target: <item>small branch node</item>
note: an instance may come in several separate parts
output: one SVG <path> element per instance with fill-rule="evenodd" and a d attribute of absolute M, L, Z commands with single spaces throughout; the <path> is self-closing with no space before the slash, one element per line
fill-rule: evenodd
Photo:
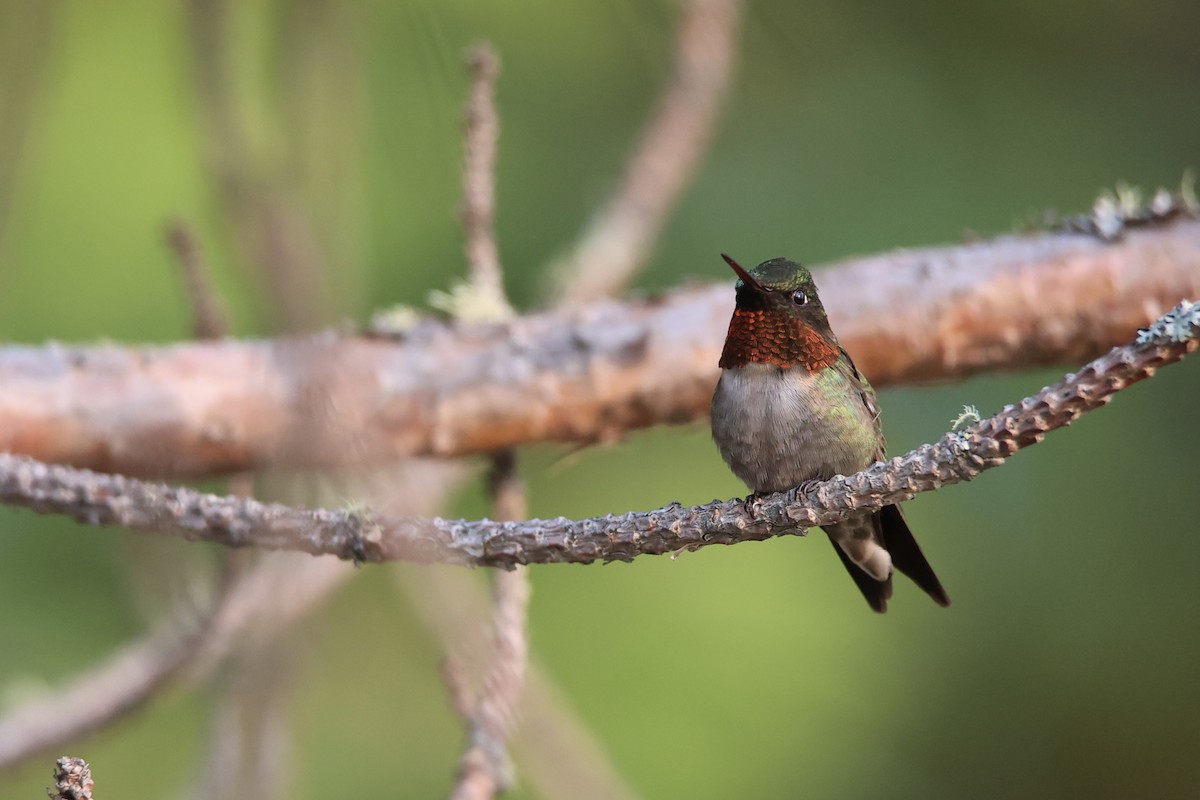
<path fill-rule="evenodd" d="M 52 800 L 92 800 L 94 786 L 90 766 L 84 759 L 64 756 L 57 759 L 55 771 L 53 776 L 55 785 L 53 790 L 47 789 L 47 795 Z"/>

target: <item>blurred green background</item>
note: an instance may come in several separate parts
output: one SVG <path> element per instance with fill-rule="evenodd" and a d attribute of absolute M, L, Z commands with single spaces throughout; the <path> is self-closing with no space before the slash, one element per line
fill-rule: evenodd
<path fill-rule="evenodd" d="M 1196 444 L 1200 439 L 1200 363 L 1173 367 L 975 483 L 920 497 L 907 506 L 910 521 L 956 604 L 942 611 L 904 580 L 887 616 L 871 615 L 822 537 L 776 540 L 618 566 L 534 568 L 531 643 L 633 788 L 648 797 L 1192 797 L 1200 780 L 1200 664 Z M 166 219 L 185 218 L 199 234 L 240 336 L 367 316 L 386 304 L 423 302 L 463 273 L 458 208 L 465 46 L 486 37 L 501 53 L 498 234 L 513 302 L 534 308 L 549 294 L 545 265 L 569 245 L 611 187 L 670 66 L 674 3 L 616 0 L 515 4 L 437 0 L 389 2 L 57 2 L 0 1 L 0 337 L 5 341 L 173 341 L 190 335 L 188 307 L 162 233 Z M 729 280 L 719 251 L 749 263 L 784 253 L 812 263 L 890 248 L 957 240 L 964 231 L 1002 232 L 1046 208 L 1077 212 L 1114 181 L 1173 186 L 1200 155 L 1200 5 L 1182 0 L 1133 3 L 763 2 L 747 5 L 740 72 L 714 146 L 637 285 L 660 290 L 690 279 Z M 395 590 L 396 569 L 370 567 L 291 636 L 290 701 L 295 798 L 376 795 L 382 770 L 399 797 L 438 797 L 448 789 L 462 738 L 435 668 L 442 653 Z M 0 687 L 59 681 L 149 626 L 128 565 L 158 547 L 154 568 L 182 584 L 199 545 L 174 546 L 0 508 Z M 562 460 L 563 449 L 540 446 L 523 452 L 533 515 L 582 516 L 742 494 L 700 426 L 656 430 Z M 215 688 L 170 691 L 144 712 L 66 750 L 92 760 L 103 797 L 177 796 L 196 776 Z M 988 412 L 1038 389 L 1060 373 L 1048 370 L 883 392 L 885 427 L 894 453 L 939 436 L 965 402 Z M 292 307 L 278 304 L 259 235 L 265 227 L 301 238 L 309 259 Z M 53 764 L 47 758 L 0 776 L 0 798 L 40 797 Z M 484 515 L 483 491 L 471 485 L 449 513 Z M 537 796 L 527 782 L 513 796 Z"/>

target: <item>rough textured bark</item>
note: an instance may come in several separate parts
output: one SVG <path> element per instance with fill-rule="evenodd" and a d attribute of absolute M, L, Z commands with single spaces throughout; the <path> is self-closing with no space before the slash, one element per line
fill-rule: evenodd
<path fill-rule="evenodd" d="M 126 474 L 177 478 L 225 473 L 271 465 L 314 467 L 380 462 L 415 454 L 454 456 L 534 442 L 590 442 L 609 439 L 636 428 L 705 418 L 733 298 L 730 284 L 678 290 L 660 299 L 611 302 L 520 317 L 498 325 L 453 326 L 430 321 L 395 336 L 349 336 L 334 332 L 272 341 L 230 341 L 136 348 L 113 345 L 0 347 L 0 449 L 49 461 Z M 1084 234 L 1053 233 L 1003 238 L 980 244 L 901 251 L 839 263 L 816 273 L 822 296 L 843 343 L 875 386 L 962 377 L 984 371 L 1077 361 L 1096 356 L 1187 296 L 1200 296 L 1200 220 L 1181 219 L 1169 224 L 1131 230 L 1112 244 Z"/>
<path fill-rule="evenodd" d="M 473 521 L 375 516 L 359 510 L 305 510 L 233 497 L 221 497 L 114 476 L 40 463 L 20 456 L 0 455 L 0 502 L 68 516 L 92 525 L 115 525 L 224 544 L 334 555 L 359 562 L 400 560 L 512 567 L 520 564 L 630 560 L 637 556 L 763 539 L 841 520 L 848 511 L 880 507 L 909 500 L 916 493 L 971 479 L 1106 401 L 1115 393 L 1196 349 L 1200 307 L 1185 303 L 1152 325 L 1150 333 L 1112 351 L 1038 393 L 959 433 L 947 433 L 939 441 L 857 473 L 766 497 L 689 507 L 674 504 L 646 513 L 634 512 L 575 521 L 562 518 L 516 522 Z"/>

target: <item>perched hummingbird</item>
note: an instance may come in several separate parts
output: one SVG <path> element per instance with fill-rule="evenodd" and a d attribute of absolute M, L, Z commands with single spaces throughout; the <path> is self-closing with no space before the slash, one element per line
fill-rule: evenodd
<path fill-rule="evenodd" d="M 885 448 L 874 390 L 861 375 L 831 329 L 809 269 L 782 257 L 766 261 L 748 271 L 724 253 L 723 257 L 737 274 L 736 303 L 719 365 L 723 371 L 711 403 L 712 436 L 730 469 L 756 493 L 779 492 L 809 481 L 853 474 L 884 458 Z M 921 551 L 898 506 L 892 505 L 848 517 L 842 522 L 824 528 L 849 573 L 874 611 L 883 612 L 892 593 L 892 567 L 907 575 L 940 605 L 949 606 L 949 598 Z"/>

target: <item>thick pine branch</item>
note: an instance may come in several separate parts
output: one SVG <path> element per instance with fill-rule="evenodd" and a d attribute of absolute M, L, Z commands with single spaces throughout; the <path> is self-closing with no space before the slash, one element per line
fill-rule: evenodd
<path fill-rule="evenodd" d="M 272 466 L 315 467 L 388 462 L 403 456 L 484 453 L 533 441 L 592 442 L 614 438 L 636 428 L 705 418 L 717 373 L 716 365 L 732 305 L 730 284 L 678 290 L 661 299 L 593 305 L 526 316 L 490 325 L 425 324 L 393 336 L 357 337 L 334 333 L 272 341 L 224 341 L 148 347 L 0 347 L 0 450 L 122 474 L 180 478 Z M 1186 218 L 1129 231 L 1113 244 L 1087 234 L 1045 233 L 960 246 L 901 251 L 843 262 L 817 273 L 823 299 L 843 343 L 876 386 L 968 376 L 979 372 L 1087 360 L 1118 343 L 1184 297 L 1200 297 L 1200 220 Z M 715 259 L 710 274 L 725 274 Z"/>
<path fill-rule="evenodd" d="M 758 499 L 725 501 L 687 508 L 675 503 L 660 509 L 574 521 L 563 518 L 517 522 L 472 521 L 375 516 L 355 510 L 305 510 L 234 497 L 223 497 L 33 461 L 22 456 L 0 455 L 0 502 L 28 507 L 42 513 L 64 514 L 87 524 L 114 525 L 230 545 L 308 552 L 367 562 L 400 560 L 510 567 L 520 564 L 630 560 L 636 556 L 762 539 L 839 521 L 848 511 L 902 502 L 920 492 L 971 479 L 1085 413 L 1106 403 L 1114 394 L 1196 349 L 1200 311 L 1186 302 L 1129 343 L 1112 351 L 1036 394 L 959 433 L 947 433 L 940 440 L 857 473 Z"/>

